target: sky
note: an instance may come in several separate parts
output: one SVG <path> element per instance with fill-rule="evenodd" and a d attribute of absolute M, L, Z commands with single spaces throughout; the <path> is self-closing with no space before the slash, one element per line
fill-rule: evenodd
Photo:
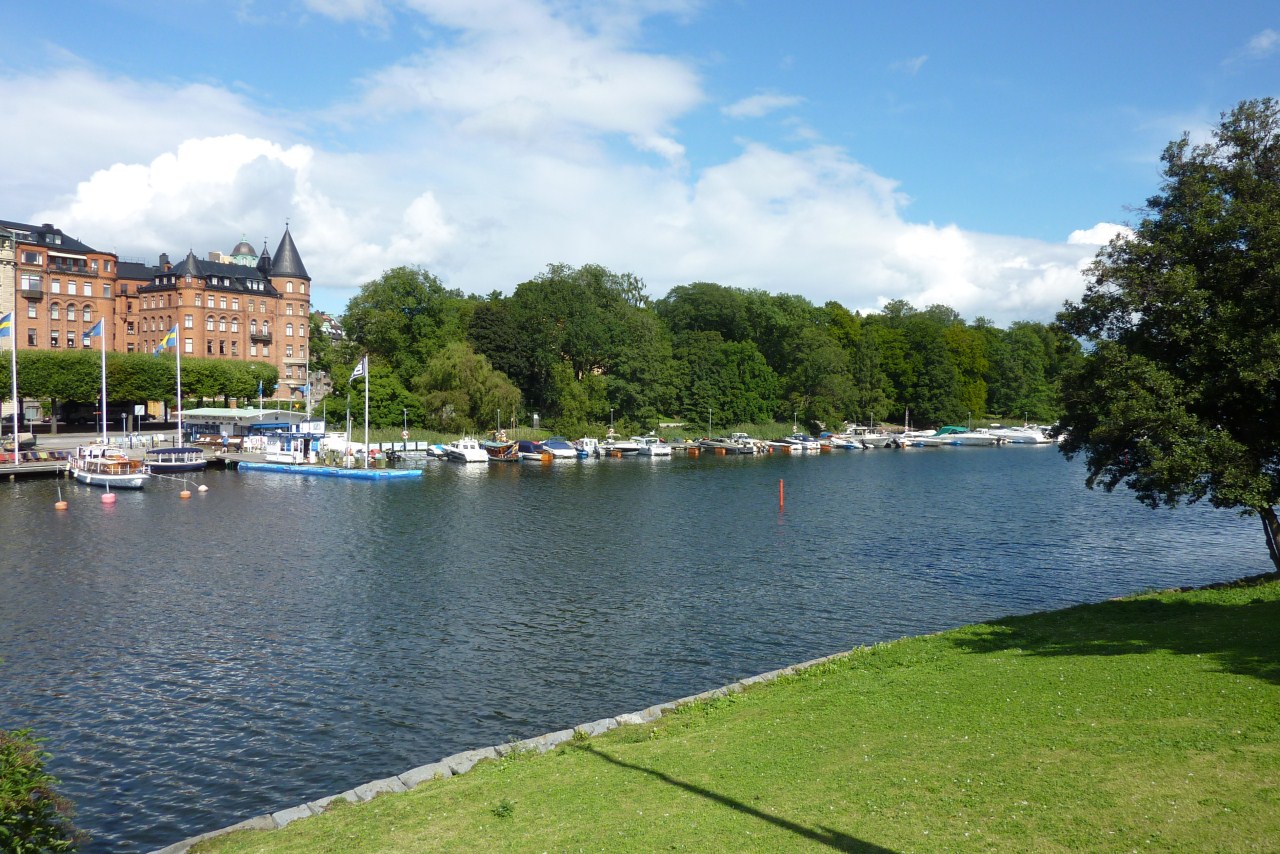
<path fill-rule="evenodd" d="M 9 104 L 8 152 L 0 168 L 0 219 L 53 224 L 96 248 L 154 265 L 159 254 L 227 252 L 243 238 L 274 251 L 287 224 L 313 282 L 313 308 L 340 314 L 361 286 L 397 265 L 419 266 L 466 294 L 508 293 L 554 264 L 596 264 L 640 277 L 655 300 L 674 286 L 700 281 L 791 294 L 868 313 L 901 298 L 920 308 L 942 303 L 971 319 L 1046 321 L 1084 290 L 1083 271 L 1103 243 L 1139 219 L 1141 206 L 1160 186 L 1161 152 L 1184 133 L 1204 142 L 1222 113 L 1243 99 L 1280 96 L 1280 5 L 1272 2 L 911 2 L 712 0 L 84 0 L 73 4 L 5 3 L 6 49 L 0 56 L 0 85 Z"/>

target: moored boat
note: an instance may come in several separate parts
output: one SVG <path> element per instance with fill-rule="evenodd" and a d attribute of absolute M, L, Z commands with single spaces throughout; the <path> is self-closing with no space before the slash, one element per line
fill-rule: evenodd
<path fill-rule="evenodd" d="M 783 438 L 783 441 L 791 445 L 793 451 L 810 452 L 817 452 L 822 450 L 821 442 L 817 439 L 809 435 L 797 432 Z"/>
<path fill-rule="evenodd" d="M 207 465 L 207 459 L 204 450 L 198 447 L 172 447 L 170 448 L 154 448 L 146 451 L 143 463 L 146 471 L 155 474 L 180 473 L 184 472 L 203 471 Z"/>
<path fill-rule="evenodd" d="M 541 446 L 545 452 L 550 453 L 554 459 L 576 459 L 578 456 L 577 450 L 565 437 L 559 436 L 554 436 L 542 441 Z"/>
<path fill-rule="evenodd" d="M 672 455 L 672 448 L 655 435 L 649 435 L 647 436 L 632 436 L 631 440 L 640 444 L 639 454 L 643 456 L 656 457 L 668 457 Z"/>
<path fill-rule="evenodd" d="M 476 439 L 465 436 L 444 445 L 447 459 L 454 461 L 467 463 L 488 462 L 489 456 Z"/>
<path fill-rule="evenodd" d="M 480 444 L 487 454 L 490 461 L 504 462 L 509 461 L 520 461 L 518 443 L 513 441 L 509 442 L 485 441 Z"/>
<path fill-rule="evenodd" d="M 142 461 L 130 458 L 121 447 L 99 444 L 78 446 L 68 461 L 68 468 L 77 481 L 91 485 L 122 489 L 142 489 L 150 477 Z"/>
<path fill-rule="evenodd" d="M 543 447 L 541 443 L 530 440 L 519 440 L 518 445 L 519 457 L 523 460 L 539 462 L 549 462 L 554 459 L 553 455 Z"/>

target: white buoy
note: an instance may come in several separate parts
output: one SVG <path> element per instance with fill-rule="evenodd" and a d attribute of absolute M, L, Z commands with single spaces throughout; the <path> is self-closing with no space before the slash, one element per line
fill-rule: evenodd
<path fill-rule="evenodd" d="M 208 485 L 202 484 L 198 486 L 198 492 L 203 493 L 208 491 Z"/>

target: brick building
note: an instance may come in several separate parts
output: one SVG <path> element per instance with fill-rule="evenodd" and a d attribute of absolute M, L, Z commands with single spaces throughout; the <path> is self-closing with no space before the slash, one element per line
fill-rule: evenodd
<path fill-rule="evenodd" d="M 285 399 L 302 393 L 307 380 L 310 302 L 310 279 L 287 227 L 274 256 L 264 247 L 260 256 L 243 240 L 227 255 L 212 253 L 203 261 L 190 252 L 176 266 L 163 254 L 156 266 L 119 260 L 115 253 L 97 251 L 49 224 L 33 225 L 0 220 L 0 306 L 11 305 L 14 312 L 14 344 L 21 349 L 95 349 L 102 345 L 86 335 L 98 318 L 106 318 L 107 349 L 118 352 L 151 352 L 176 323 L 183 356 L 261 361 L 275 366 L 281 379 L 275 397 Z M 6 234 L 13 243 L 10 267 L 4 264 Z"/>

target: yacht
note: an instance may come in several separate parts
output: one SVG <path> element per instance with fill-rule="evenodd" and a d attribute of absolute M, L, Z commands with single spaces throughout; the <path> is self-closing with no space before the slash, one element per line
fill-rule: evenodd
<path fill-rule="evenodd" d="M 488 462 L 489 455 L 476 439 L 465 436 L 444 445 L 447 459 L 454 461 L 467 463 Z"/>

